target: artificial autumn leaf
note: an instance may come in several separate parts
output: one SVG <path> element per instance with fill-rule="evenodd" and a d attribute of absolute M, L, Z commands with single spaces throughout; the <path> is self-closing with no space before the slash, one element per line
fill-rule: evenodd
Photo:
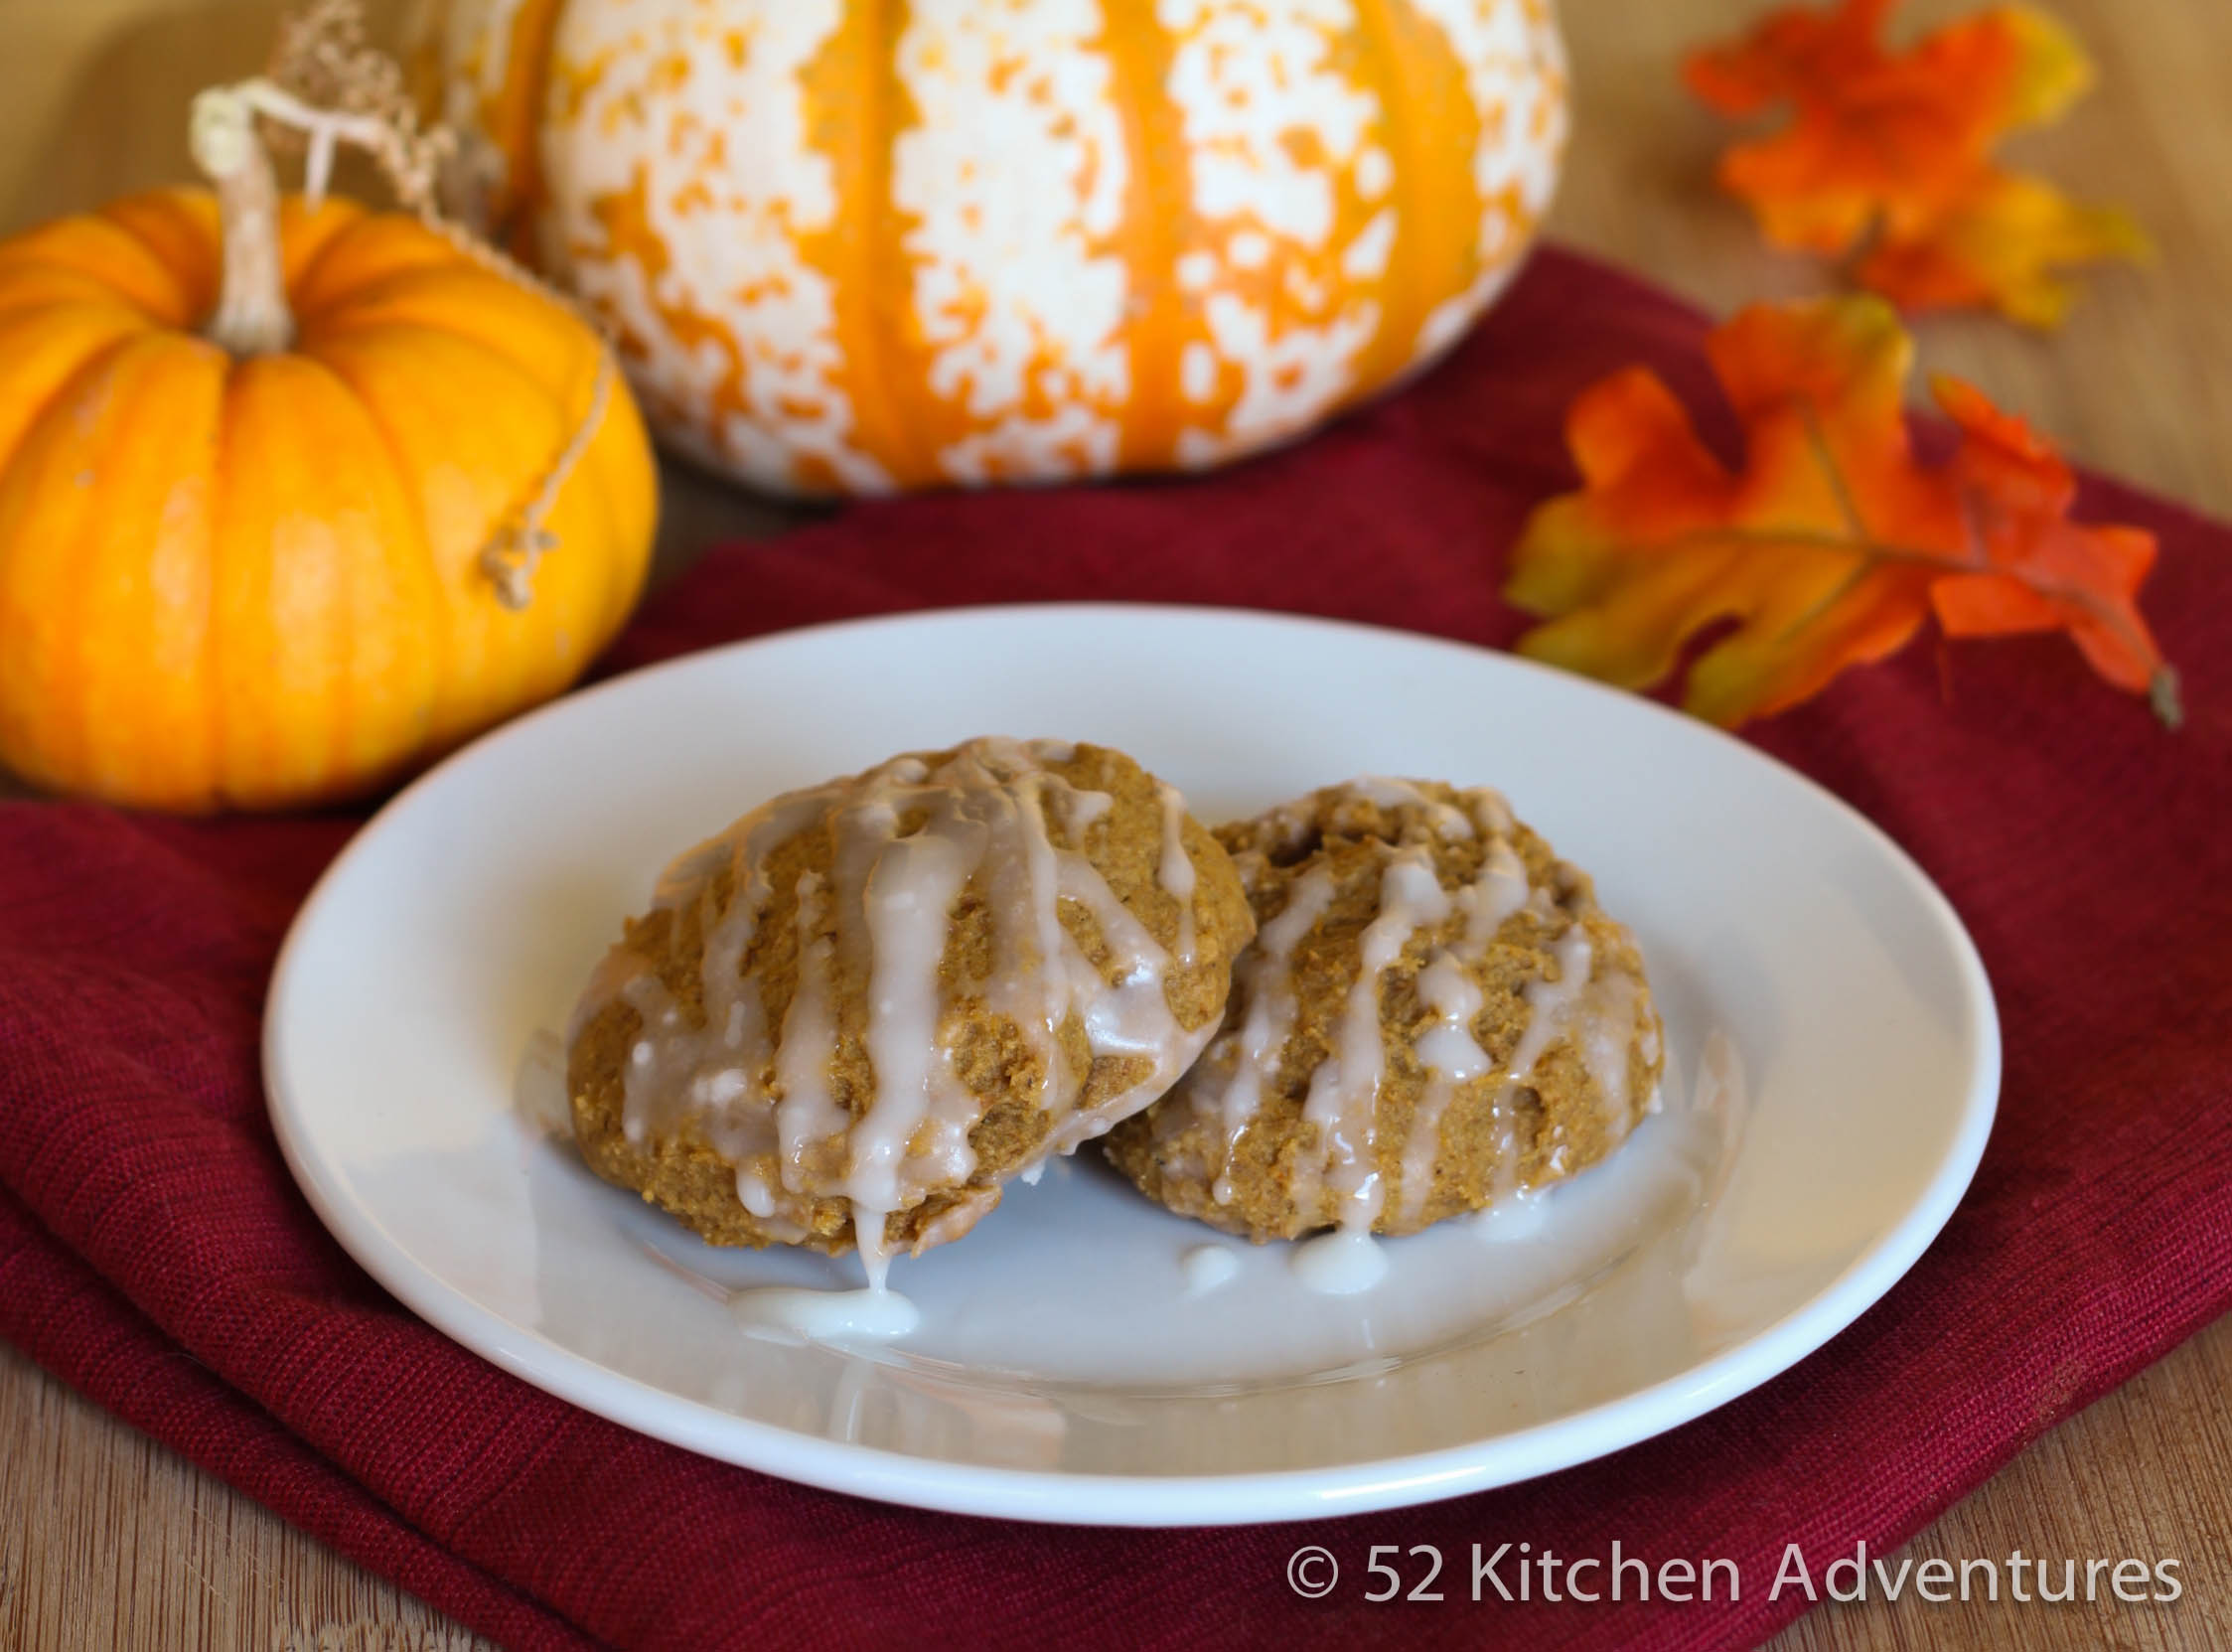
<path fill-rule="evenodd" d="M 2179 717 L 2176 675 L 2164 664 L 2137 609 L 2138 592 L 2157 554 L 2152 532 L 2113 525 L 2079 525 L 2068 520 L 2078 487 L 2071 467 L 2020 419 L 1998 410 L 1975 386 L 1943 375 L 1932 381 L 1933 395 L 1962 437 L 1944 473 L 1961 505 L 1968 541 L 1991 571 L 1952 573 L 1935 580 L 1931 593 L 1934 615 L 1947 635 L 1974 637 L 2065 629 L 2100 675 L 2123 688 L 2151 693 L 2163 720 L 2174 726 Z"/>
<path fill-rule="evenodd" d="M 1990 306 L 2022 324 L 2047 330 L 2060 324 L 2075 293 L 2054 271 L 2111 257 L 2144 258 L 2151 244 L 2122 212 L 2073 202 L 2034 178 L 1995 171 L 1919 234 L 1906 234 L 1887 228 L 1855 270 L 1858 281 L 1910 311 Z"/>
<path fill-rule="evenodd" d="M 1901 403 L 1913 346 L 1886 303 L 1860 296 L 1746 309 L 1711 336 L 1708 355 L 1745 437 L 1744 463 L 1731 471 L 1700 438 L 1689 413 L 1653 372 L 1630 368 L 1584 390 L 1568 413 L 1567 439 L 1584 487 L 1547 502 L 1532 515 L 1513 553 L 1507 597 L 1547 621 L 1519 640 L 1521 653 L 1632 688 L 1648 687 L 1671 676 L 1688 642 L 1725 620 L 1737 623 L 1690 666 L 1685 702 L 1694 713 L 1727 725 L 1788 707 L 1818 691 L 1846 667 L 1879 659 L 1902 647 L 1933 612 L 1949 636 L 2065 629 L 2099 673 L 2120 687 L 2150 693 L 2165 722 L 2177 722 L 2175 682 L 2135 604 L 2156 547 L 2140 529 L 2071 523 L 2075 477 L 2031 430 L 1956 379 L 1933 385 L 1960 438 L 1948 462 L 1925 466 L 1913 452 Z"/>
<path fill-rule="evenodd" d="M 2010 131 L 2055 120 L 2091 85 L 2092 68 L 2073 38 L 2049 17 L 2019 6 L 2001 6 L 1936 30 L 1902 52 L 1885 48 L 1881 31 L 1895 0 L 1843 0 L 1827 10 L 1789 8 L 1773 12 L 1744 40 L 1691 55 L 1684 72 L 1695 94 L 1720 113 L 1743 117 L 1782 102 L 1794 109 L 1791 124 L 1771 137 L 1730 147 L 1718 165 L 1719 182 L 1750 206 L 1771 242 L 1831 256 L 1850 253 L 1873 232 L 1876 243 L 1855 271 L 1858 280 L 1910 310 L 1987 304 L 2029 326 L 2055 325 L 2071 298 L 2054 270 L 2100 258 L 2145 255 L 2147 241 L 2121 212 L 2074 204 L 2044 182 L 1995 165 L 1992 150 Z"/>

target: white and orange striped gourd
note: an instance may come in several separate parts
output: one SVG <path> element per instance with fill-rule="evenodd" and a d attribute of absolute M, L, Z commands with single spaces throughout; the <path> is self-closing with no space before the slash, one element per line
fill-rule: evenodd
<path fill-rule="evenodd" d="M 1552 193 L 1567 117 L 1563 55 L 1546 0 L 435 0 L 421 48 L 440 71 L 442 113 L 461 127 L 490 218 L 610 325 L 652 419 L 674 446 L 734 478 L 785 493 L 827 494 L 1207 467 L 1300 433 L 1447 349 L 1512 274 Z"/>

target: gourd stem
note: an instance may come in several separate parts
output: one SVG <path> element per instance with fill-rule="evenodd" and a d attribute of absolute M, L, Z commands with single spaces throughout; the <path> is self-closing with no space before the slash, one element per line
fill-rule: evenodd
<path fill-rule="evenodd" d="M 199 93 L 193 107 L 191 142 L 193 158 L 214 184 L 218 196 L 222 230 L 222 276 L 218 304 L 204 331 L 209 340 L 236 356 L 245 357 L 282 351 L 291 343 L 295 327 L 284 290 L 279 218 L 280 199 L 274 167 L 255 127 L 256 110 L 242 87 L 220 87 Z"/>
<path fill-rule="evenodd" d="M 305 197 L 315 207 L 322 198 L 337 141 L 384 153 L 393 134 L 373 116 L 314 107 L 267 79 L 258 78 L 199 92 L 193 106 L 189 144 L 195 161 L 215 185 L 220 205 L 223 267 L 218 305 L 205 330 L 208 338 L 239 357 L 285 350 L 293 340 L 294 322 L 285 295 L 278 181 L 256 124 L 260 117 L 304 134 L 310 141 Z"/>

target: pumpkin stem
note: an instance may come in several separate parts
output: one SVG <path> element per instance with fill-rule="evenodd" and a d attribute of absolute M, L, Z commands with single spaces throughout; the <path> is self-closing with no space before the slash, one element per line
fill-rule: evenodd
<path fill-rule="evenodd" d="M 195 161 L 215 185 L 220 205 L 223 266 L 218 305 L 204 332 L 213 342 L 240 357 L 283 351 L 292 341 L 295 323 L 286 301 L 279 217 L 280 197 L 268 149 L 258 128 L 259 117 L 308 137 L 306 197 L 314 207 L 322 199 L 336 143 L 346 142 L 381 153 L 392 137 L 381 121 L 364 114 L 314 107 L 268 80 L 258 78 L 199 92 L 191 109 L 190 148 Z"/>
<path fill-rule="evenodd" d="M 205 330 L 209 339 L 240 357 L 287 349 L 295 322 L 286 302 L 277 183 L 259 121 L 305 140 L 304 194 L 313 209 L 324 195 L 336 146 L 345 143 L 368 153 L 401 203 L 462 254 L 575 315 L 598 334 L 596 371 L 586 409 L 528 499 L 498 526 L 480 555 L 479 566 L 507 608 L 526 609 L 537 564 L 558 540 L 544 526 L 561 490 L 602 424 L 619 375 L 611 348 L 578 305 L 467 229 L 443 218 L 437 200 L 446 163 L 455 155 L 456 135 L 443 125 L 423 126 L 394 61 L 365 42 L 361 0 L 311 0 L 283 28 L 270 76 L 206 90 L 195 100 L 191 136 L 194 159 L 217 187 L 223 227 L 223 274 L 218 306 Z"/>
<path fill-rule="evenodd" d="M 293 338 L 294 324 L 285 296 L 279 222 L 279 190 L 267 150 L 255 129 L 255 109 L 241 86 L 205 89 L 194 100 L 190 133 L 192 157 L 217 187 L 222 226 L 222 280 L 218 306 L 204 329 L 209 340 L 241 358 L 285 350 Z"/>

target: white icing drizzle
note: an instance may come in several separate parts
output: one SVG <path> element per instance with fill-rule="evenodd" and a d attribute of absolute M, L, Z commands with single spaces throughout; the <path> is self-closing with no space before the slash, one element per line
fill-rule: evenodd
<path fill-rule="evenodd" d="M 781 1151 L 783 1185 L 794 1194 L 807 1195 L 818 1184 L 813 1149 L 847 1129 L 851 1117 L 830 1092 L 827 1060 L 836 1038 L 830 979 L 834 957 L 834 943 L 818 936 L 818 899 L 824 880 L 811 871 L 801 876 L 797 888 L 798 961 L 794 992 L 773 1054 L 779 1097 L 770 1104 Z M 685 1060 L 691 1052 L 685 1047 L 679 1053 Z M 713 1000 L 706 1001 L 709 1019 Z M 734 997 L 746 994 L 732 987 Z"/>
<path fill-rule="evenodd" d="M 1060 1024 L 1073 993 L 1094 991 L 1098 979 L 1078 970 L 1081 963 L 1060 922 L 1057 852 L 1047 827 L 1038 792 L 1025 789 L 1004 799 L 1009 806 L 986 811 L 990 836 L 985 849 L 986 897 L 1005 920 L 990 976 L 983 986 L 988 1007 L 1024 1028 L 1047 1067 L 1040 1093 L 1067 1081 L 1058 1046 L 1050 1030 Z M 1062 795 L 1073 801 L 1083 795 L 1063 786 Z"/>
<path fill-rule="evenodd" d="M 983 850 L 986 831 L 961 821 L 950 833 L 925 828 L 906 838 L 888 839 L 866 875 L 864 901 L 872 968 L 864 1043 L 877 1081 L 869 1109 L 853 1123 L 844 1191 L 852 1203 L 855 1237 L 872 1284 L 880 1287 L 888 1259 L 883 1240 L 886 1218 L 901 1206 L 900 1167 L 911 1153 L 926 1161 L 928 1175 L 950 1184 L 966 1181 L 976 1161 L 967 1135 L 982 1106 L 954 1073 L 937 1027 L 941 1006 L 938 971 L 950 932 L 952 908 Z"/>
<path fill-rule="evenodd" d="M 1088 827 L 1108 815 L 1115 805 L 1113 796 L 1105 792 L 1089 789 L 1067 788 L 1065 792 L 1064 823 L 1073 840 L 1081 842 Z"/>
<path fill-rule="evenodd" d="M 1351 781 L 1345 789 L 1350 794 L 1380 807 L 1391 809 L 1412 808 L 1421 811 L 1437 835 L 1449 840 L 1467 839 L 1475 835 L 1476 823 L 1464 809 L 1432 797 L 1414 783 L 1381 776 L 1363 776 Z"/>
<path fill-rule="evenodd" d="M 1162 985 L 1170 959 L 1105 880 L 1081 855 L 1065 854 L 1059 860 L 1057 886 L 1059 898 L 1077 903 L 1092 917 L 1113 957 L 1115 980 L 1108 982 L 1073 942 L 1066 942 L 1075 977 L 1099 988 L 1087 993 L 1082 1018 L 1094 1053 L 1154 1056 L 1176 1029 Z"/>
<path fill-rule="evenodd" d="M 1529 1021 L 1512 1056 L 1494 1108 L 1504 1119 L 1498 1199 L 1517 1191 L 1516 1092 L 1529 1081 L 1542 1057 L 1562 1039 L 1572 1047 L 1600 1098 L 1601 1116 L 1609 1144 L 1624 1140 L 1634 1125 L 1628 1078 L 1628 1046 L 1636 1033 L 1636 1013 L 1641 984 L 1628 971 L 1608 964 L 1599 972 L 1594 949 L 1584 926 L 1576 916 L 1551 946 L 1559 976 L 1530 981 L 1523 995 L 1530 1009 Z M 1570 1163 L 1570 1144 L 1562 1138 L 1553 1140 L 1545 1165 L 1552 1175 L 1562 1174 Z"/>
<path fill-rule="evenodd" d="M 754 1164 L 748 1163 L 738 1167 L 735 1177 L 739 1202 L 754 1216 L 765 1219 L 773 1215 L 774 1209 L 773 1190 Z"/>
<path fill-rule="evenodd" d="M 1461 1087 L 1491 1074 L 1495 1064 L 1470 1030 L 1485 1002 L 1480 990 L 1450 952 L 1438 952 L 1416 978 L 1419 997 L 1437 1020 L 1416 1042 L 1417 1057 L 1427 1069 L 1427 1083 L 1416 1104 L 1403 1154 L 1403 1221 L 1415 1222 L 1430 1192 L 1433 1165 L 1438 1154 L 1440 1122 Z M 1479 872 L 1452 899 L 1466 921 L 1462 947 L 1472 957 L 1481 957 L 1508 918 L 1529 904 L 1533 891 L 1524 862 L 1502 834 L 1492 835 Z M 1485 832 L 1497 833 L 1498 811 L 1506 833 L 1511 822 L 1499 796 L 1483 789 L 1464 795 Z M 1515 1145 L 1508 1096 L 1496 1105 L 1507 1121 L 1499 1142 L 1499 1171 L 1516 1176 Z"/>
<path fill-rule="evenodd" d="M 1376 1286 L 1389 1271 L 1384 1251 L 1368 1232 L 1343 1227 L 1302 1242 L 1291 1250 L 1288 1264 L 1298 1280 L 1308 1289 L 1323 1295 L 1344 1295 L 1360 1293 Z"/>
<path fill-rule="evenodd" d="M 569 1138 L 572 1128 L 571 1107 L 567 1092 L 565 1048 L 556 1031 L 540 1027 L 530 1035 L 514 1076 L 514 1109 L 534 1135 Z"/>
<path fill-rule="evenodd" d="M 1537 1238 L 1547 1226 L 1549 1190 L 1516 1189 L 1469 1216 L 1474 1231 L 1483 1241 L 1495 1243 L 1519 1242 Z"/>
<path fill-rule="evenodd" d="M 1543 976 L 1529 982 L 1522 995 L 1530 1010 L 1528 1023 L 1508 1063 L 1507 1085 L 1525 1084 L 1543 1055 L 1564 1029 L 1567 1018 L 1580 1001 L 1592 968 L 1593 950 L 1584 926 L 1575 921 L 1552 945 L 1552 957 L 1559 970 L 1558 976 Z"/>
<path fill-rule="evenodd" d="M 915 1247 L 916 1252 L 958 1239 L 969 1231 L 1000 1202 L 1001 1192 L 998 1187 L 986 1186 L 967 1190 L 958 1194 L 921 1228 Z"/>
<path fill-rule="evenodd" d="M 1290 1188 L 1297 1209 L 1314 1213 L 1328 1194 L 1339 1230 L 1361 1236 L 1387 1209 L 1379 1162 L 1379 1112 L 1386 1062 L 1380 1003 L 1385 974 L 1422 932 L 1462 916 L 1461 933 L 1442 930 L 1414 979 L 1419 1002 L 1431 1017 L 1414 1046 L 1426 1077 L 1401 1149 L 1399 1224 L 1414 1225 L 1429 1197 L 1447 1110 L 1472 1087 L 1492 1085 L 1487 1104 L 1501 1126 L 1491 1200 L 1501 1205 L 1522 1194 L 1517 1098 L 1542 1059 L 1562 1041 L 1570 1045 L 1597 1089 L 1610 1140 L 1622 1139 L 1631 1126 L 1628 1047 L 1640 1037 L 1647 1061 L 1656 1057 L 1656 1017 L 1637 1027 L 1643 985 L 1631 970 L 1597 959 L 1579 911 L 1562 906 L 1554 883 L 1535 884 L 1512 839 L 1518 826 L 1502 796 L 1487 787 L 1462 791 L 1451 806 L 1411 782 L 1369 777 L 1334 790 L 1333 807 L 1352 797 L 1385 809 L 1409 810 L 1440 841 L 1482 840 L 1480 868 L 1453 892 L 1441 887 L 1429 848 L 1407 823 L 1403 844 L 1383 844 L 1379 911 L 1358 939 L 1359 969 L 1334 1029 L 1334 1046 L 1307 1079 L 1302 1118 L 1317 1126 L 1323 1152 L 1298 1164 Z M 1286 906 L 1265 926 L 1235 972 L 1244 1011 L 1158 1112 L 1158 1136 L 1174 1140 L 1196 1120 L 1214 1124 L 1211 1195 L 1223 1205 L 1235 1196 L 1231 1173 L 1238 1146 L 1278 1075 L 1298 1014 L 1291 974 L 1294 951 L 1318 923 L 1336 891 L 1326 869 L 1311 866 L 1290 886 Z M 1476 1031 L 1485 1004 L 1476 972 L 1507 923 L 1523 914 L 1549 934 L 1554 973 L 1524 988 L 1529 1017 L 1515 1048 L 1500 1066 Z M 1327 793 L 1271 810 L 1264 819 L 1264 839 L 1290 853 L 1309 843 Z M 1546 1169 L 1563 1169 L 1569 1144 L 1553 1141 Z M 1243 856 L 1243 879 L 1262 873 L 1260 858 Z"/>
<path fill-rule="evenodd" d="M 1458 793 L 1461 805 L 1482 833 L 1492 838 L 1508 840 L 1517 827 L 1517 822 L 1507 802 L 1499 792 L 1489 787 L 1474 787 Z"/>
<path fill-rule="evenodd" d="M 1260 1109 L 1265 1082 L 1275 1075 L 1282 1050 L 1292 1032 L 1299 1006 L 1291 982 L 1290 961 L 1293 948 L 1316 924 L 1336 891 L 1330 875 L 1320 868 L 1309 872 L 1291 886 L 1285 907 L 1263 927 L 1236 974 L 1249 1008 L 1239 1030 L 1221 1036 L 1205 1058 L 1205 1066 L 1226 1077 L 1214 1103 L 1224 1151 L 1211 1193 L 1219 1203 L 1229 1203 L 1234 1192 L 1229 1172 L 1240 1138 Z"/>
<path fill-rule="evenodd" d="M 1471 1026 L 1486 1002 L 1480 988 L 1446 950 L 1437 951 L 1415 978 L 1418 997 L 1434 1016 L 1434 1024 L 1416 1038 L 1415 1050 L 1427 1072 L 1427 1081 L 1415 1105 L 1401 1162 L 1401 1218 L 1407 1223 L 1414 1221 L 1425 1205 L 1431 1186 L 1433 1165 L 1438 1155 L 1440 1122 L 1459 1087 L 1490 1075 L 1495 1063 L 1474 1036 Z"/>
<path fill-rule="evenodd" d="M 1333 1196 L 1339 1227 L 1350 1232 L 1367 1232 L 1381 1214 L 1386 1194 L 1376 1155 L 1377 1118 L 1386 1062 L 1381 1020 L 1381 990 L 1385 976 L 1419 929 L 1447 918 L 1451 901 L 1439 884 L 1430 853 L 1420 846 L 1392 849 L 1382 871 L 1379 912 L 1359 938 L 1360 970 L 1348 992 L 1332 1051 L 1311 1074 L 1301 1120 L 1317 1126 L 1324 1153 L 1315 1173 Z M 1313 1177 L 1297 1177 L 1296 1198 L 1306 1210 L 1317 1201 Z"/>
<path fill-rule="evenodd" d="M 1181 1270 L 1184 1280 L 1184 1295 L 1189 1298 L 1204 1296 L 1218 1290 L 1236 1278 L 1242 1269 L 1239 1257 L 1228 1248 L 1216 1244 L 1190 1248 L 1181 1259 Z"/>
<path fill-rule="evenodd" d="M 1183 796 L 1167 783 L 1158 783 L 1163 834 L 1157 884 L 1177 902 L 1179 913 L 1175 956 L 1180 966 L 1189 968 L 1195 963 L 1196 947 L 1194 901 L 1197 879 L 1194 865 L 1185 848 L 1182 834 L 1186 814 Z"/>
<path fill-rule="evenodd" d="M 779 798 L 677 858 L 661 876 L 655 903 L 674 916 L 695 911 L 703 940 L 699 1022 L 683 1014 L 655 973 L 627 947 L 608 955 L 574 1015 L 574 1033 L 616 996 L 636 1009 L 642 1025 L 623 1068 L 623 1130 L 640 1144 L 691 1117 L 736 1168 L 739 1201 L 779 1237 L 807 1237 L 802 1221 L 815 1197 L 845 1197 L 871 1287 L 882 1288 L 889 1261 L 888 1222 L 934 1193 L 960 1189 L 977 1167 L 969 1135 L 985 1105 L 959 1079 L 944 1018 L 955 999 L 973 992 L 1020 1029 L 1036 1065 L 1036 1105 L 1050 1117 L 1049 1133 L 1027 1171 L 1106 1128 L 1165 1090 L 1215 1028 L 1180 1029 L 1165 994 L 1172 958 L 1079 849 L 1056 844 L 1047 822 L 1051 802 L 1072 844 L 1115 807 L 1110 794 L 1073 787 L 1044 766 L 1075 757 L 1070 745 L 982 738 L 932 767 L 922 757 L 900 757 L 858 777 Z M 829 874 L 802 873 L 796 886 L 796 984 L 780 1028 L 771 1038 L 751 959 L 773 891 L 765 876 L 770 854 L 801 831 L 825 828 L 832 834 Z M 1177 963 L 1193 957 L 1195 870 L 1183 847 L 1184 802 L 1163 786 L 1159 885 L 1180 902 Z M 972 888 L 987 910 L 994 957 L 982 983 L 941 978 L 956 904 Z M 834 1083 L 840 983 L 858 984 L 867 1005 L 861 1044 L 876 1081 L 869 1097 L 840 1094 Z M 1093 1057 L 1144 1057 L 1138 1079 L 1082 1107 L 1087 1078 L 1062 1056 L 1060 1031 L 1075 1016 Z M 989 1186 L 965 1192 L 918 1235 L 916 1250 L 966 1232 L 999 1197 Z M 1107 952 L 1099 968 L 1060 921 L 1064 900 L 1090 912 Z M 715 881 L 725 869 L 731 885 L 723 902 Z"/>
<path fill-rule="evenodd" d="M 769 1286 L 735 1290 L 728 1298 L 729 1311 L 749 1331 L 787 1333 L 793 1337 L 831 1342 L 888 1341 L 904 1337 L 920 1326 L 920 1310 L 902 1293 L 880 1286 L 843 1291 L 799 1287 Z"/>
<path fill-rule="evenodd" d="M 1632 976 L 1622 971 L 1606 970 L 1585 990 L 1591 1001 L 1570 1032 L 1584 1068 L 1597 1088 L 1605 1129 L 1611 1140 L 1621 1140 L 1632 1126 L 1628 1049 L 1635 1034 L 1637 986 Z"/>
<path fill-rule="evenodd" d="M 1470 951 L 1482 949 L 1495 938 L 1504 921 L 1528 903 L 1532 891 L 1526 866 L 1509 842 L 1500 837 L 1492 841 L 1475 880 L 1457 893 L 1454 903 L 1467 916 L 1464 944 Z"/>

